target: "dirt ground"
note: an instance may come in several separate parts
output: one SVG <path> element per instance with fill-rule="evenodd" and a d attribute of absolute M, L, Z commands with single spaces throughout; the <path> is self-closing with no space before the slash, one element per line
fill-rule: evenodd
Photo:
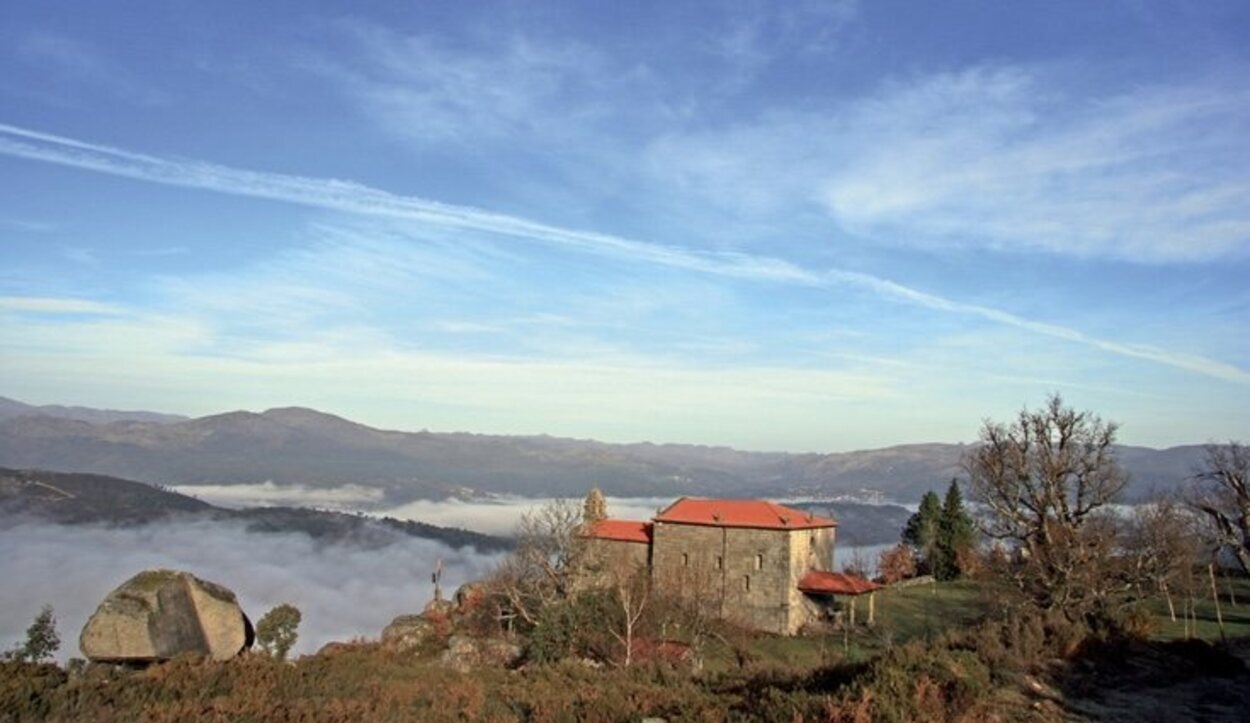
<path fill-rule="evenodd" d="M 1052 687 L 1035 680 L 1025 687 L 1031 690 L 1034 711 L 1038 718 L 1077 721 L 1132 721 L 1136 723 L 1187 721 L 1243 723 L 1250 720 L 1250 639 L 1231 640 L 1227 646 L 1199 641 L 1143 642 L 1091 646 L 1074 661 L 1051 676 L 1055 683 Z"/>

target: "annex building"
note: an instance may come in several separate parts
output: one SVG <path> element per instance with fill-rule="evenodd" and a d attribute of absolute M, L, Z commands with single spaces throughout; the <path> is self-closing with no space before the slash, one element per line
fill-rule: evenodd
<path fill-rule="evenodd" d="M 680 498 L 647 521 L 608 519 L 603 495 L 594 489 L 587 498 L 580 535 L 589 548 L 588 559 L 594 560 L 594 575 L 648 574 L 653 587 L 698 601 L 710 613 L 752 628 L 784 635 L 796 634 L 805 625 L 829 618 L 838 597 L 870 593 L 879 587 L 876 583 L 832 571 L 837 521 L 764 500 Z"/>

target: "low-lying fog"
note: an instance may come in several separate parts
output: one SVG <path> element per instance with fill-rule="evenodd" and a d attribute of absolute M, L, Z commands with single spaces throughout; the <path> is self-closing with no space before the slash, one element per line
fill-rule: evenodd
<path fill-rule="evenodd" d="M 132 529 L 28 523 L 0 531 L 0 581 L 0 646 L 6 649 L 24 639 L 25 630 L 44 603 L 53 604 L 62 641 L 60 660 L 80 655 L 76 637 L 90 614 L 109 591 L 140 570 L 159 567 L 185 570 L 234 590 L 253 622 L 275 605 L 289 601 L 303 611 L 296 653 L 312 653 L 329 641 L 376 636 L 394 616 L 419 611 L 432 596 L 431 573 L 440 558 L 444 565 L 443 588 L 448 595 L 461 583 L 485 576 L 500 559 L 500 554 L 479 554 L 471 548 L 455 549 L 434 541 L 402 537 L 384 548 L 367 550 L 355 546 L 318 544 L 302 533 L 249 533 L 236 524 L 197 522 L 156 524 Z M 479 500 L 416 501 L 395 507 L 379 506 L 380 496 L 366 488 L 314 489 L 267 484 L 183 488 L 206 501 L 224 506 L 283 505 L 329 507 L 502 535 L 511 535 L 522 513 L 545 503 L 545 499 L 498 497 Z M 608 498 L 608 512 L 616 518 L 650 519 L 670 498 Z M 858 554 L 872 570 L 883 545 L 852 548 L 853 541 L 839 541 L 835 570 Z"/>
<path fill-rule="evenodd" d="M 311 653 L 327 642 L 363 636 L 376 638 L 391 619 L 402 613 L 419 612 L 432 595 L 431 574 L 439 558 L 445 563 L 443 585 L 448 594 L 463 582 L 485 575 L 500 557 L 475 553 L 471 548 L 456 550 L 433 541 L 402 537 L 387 547 L 367 550 L 349 545 L 317 545 L 303 533 L 247 533 L 239 525 L 200 522 L 150 525 L 138 528 L 25 524 L 0 531 L 0 580 L 0 645 L 8 648 L 24 639 L 25 630 L 44 603 L 53 604 L 62 641 L 60 660 L 79 655 L 77 637 L 91 612 L 112 589 L 141 570 L 152 568 L 182 569 L 232 589 L 253 622 L 278 603 L 291 602 L 303 612 L 296 653 Z"/>

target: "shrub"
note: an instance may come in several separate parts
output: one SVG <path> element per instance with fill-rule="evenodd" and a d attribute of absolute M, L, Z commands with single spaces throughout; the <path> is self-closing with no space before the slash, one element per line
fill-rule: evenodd
<path fill-rule="evenodd" d="M 26 638 L 23 644 L 3 654 L 2 658 L 15 661 L 36 663 L 44 661 L 51 658 L 60 647 L 60 638 L 57 632 L 53 608 L 49 605 L 45 605 L 37 615 L 31 625 L 26 632 Z"/>
<path fill-rule="evenodd" d="M 255 630 L 257 643 L 267 652 L 280 661 L 284 661 L 298 638 L 297 629 L 302 619 L 302 614 L 295 606 L 284 603 L 273 608 L 260 619 Z"/>

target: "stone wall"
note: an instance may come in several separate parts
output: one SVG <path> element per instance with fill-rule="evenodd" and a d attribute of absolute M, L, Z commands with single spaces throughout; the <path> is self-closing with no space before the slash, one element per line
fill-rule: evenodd
<path fill-rule="evenodd" d="M 820 606 L 812 605 L 803 593 L 798 590 L 798 582 L 807 571 L 812 570 L 832 571 L 833 551 L 836 535 L 836 528 L 822 528 L 816 529 L 788 531 L 791 577 L 787 587 L 790 608 L 792 612 L 788 620 L 788 629 L 782 632 L 786 634 L 796 634 L 802 626 L 810 622 L 814 622 L 822 615 Z"/>
<path fill-rule="evenodd" d="M 704 602 L 708 612 L 753 628 L 784 634 L 792 633 L 798 626 L 793 620 L 800 608 L 791 593 L 797 582 L 791 545 L 792 531 L 748 528 L 732 528 L 657 522 L 654 529 L 652 561 L 653 581 L 658 585 Z"/>
<path fill-rule="evenodd" d="M 623 580 L 637 571 L 646 569 L 650 566 L 651 547 L 648 543 L 596 538 L 584 538 L 580 541 L 583 546 L 574 585 L 579 589 L 607 586 Z"/>

